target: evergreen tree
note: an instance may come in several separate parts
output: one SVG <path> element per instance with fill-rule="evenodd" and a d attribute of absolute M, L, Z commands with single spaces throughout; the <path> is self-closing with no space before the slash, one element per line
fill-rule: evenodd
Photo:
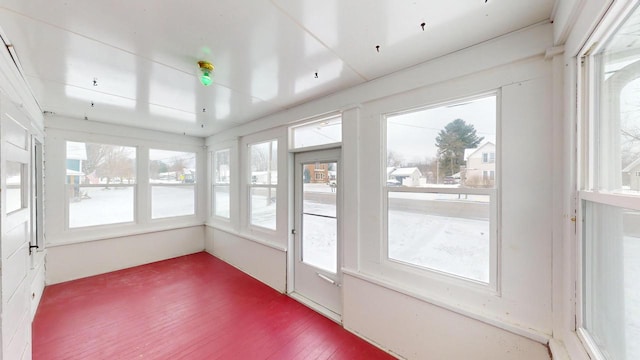
<path fill-rule="evenodd" d="M 436 145 L 438 148 L 438 155 L 440 176 L 450 176 L 460 171 L 460 167 L 464 161 L 464 151 L 468 148 L 476 148 L 485 137 L 477 137 L 475 127 L 471 124 L 467 124 L 463 119 L 456 119 L 446 125 L 444 129 L 440 131 L 436 139 Z"/>

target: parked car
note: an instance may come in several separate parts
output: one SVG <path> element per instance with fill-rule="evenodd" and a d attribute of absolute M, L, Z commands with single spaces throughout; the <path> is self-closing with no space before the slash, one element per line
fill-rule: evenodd
<path fill-rule="evenodd" d="M 392 179 L 388 179 L 386 183 L 386 186 L 390 187 L 394 187 L 401 186 L 401 184 L 398 180 Z"/>
<path fill-rule="evenodd" d="M 457 179 L 451 176 L 446 176 L 443 181 L 444 184 L 457 184 L 459 183 L 459 179 Z"/>

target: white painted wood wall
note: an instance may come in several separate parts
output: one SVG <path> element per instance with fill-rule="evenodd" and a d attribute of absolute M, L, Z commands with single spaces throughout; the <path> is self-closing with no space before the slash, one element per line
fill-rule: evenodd
<path fill-rule="evenodd" d="M 345 195 L 344 238 L 343 321 L 344 327 L 403 358 L 548 359 L 547 343 L 552 336 L 552 217 L 548 209 L 553 208 L 552 187 L 553 147 L 548 145 L 553 136 L 552 89 L 553 61 L 544 57 L 546 51 L 553 46 L 553 29 L 551 23 L 532 27 L 426 63 L 219 134 L 207 140 L 210 147 L 222 142 L 237 141 L 242 149 L 246 137 L 257 138 L 268 129 L 271 137 L 285 136 L 288 123 L 337 110 L 343 110 L 343 188 Z M 501 120 L 503 169 L 501 247 L 501 293 L 497 295 L 454 286 L 385 268 L 379 261 L 382 241 L 382 195 L 381 183 L 382 145 L 381 114 L 438 103 L 498 89 L 501 97 Z M 280 291 L 286 291 L 287 255 L 290 243 L 286 232 L 274 238 L 248 232 L 242 223 L 225 224 L 210 218 L 206 241 L 207 250 Z M 288 172 L 287 162 L 279 160 L 279 171 Z"/>
<path fill-rule="evenodd" d="M 31 359 L 31 322 L 44 288 L 44 251 L 35 251 L 30 257 L 29 247 L 32 236 L 31 218 L 32 192 L 31 176 L 32 172 L 32 140 L 36 138 L 42 141 L 44 136 L 42 115 L 27 85 L 6 48 L 3 46 L 0 52 L 0 137 L 1 141 L 0 162 L 0 186 L 1 190 L 0 214 L 0 266 L 1 272 L 0 293 L 1 299 L 0 303 L 1 319 L 0 326 L 2 350 L 0 354 L 0 359 L 12 360 L 16 359 Z M 17 161 L 26 165 L 26 170 L 22 175 L 22 181 L 25 187 L 24 208 L 7 214 L 6 209 L 6 161 Z"/>

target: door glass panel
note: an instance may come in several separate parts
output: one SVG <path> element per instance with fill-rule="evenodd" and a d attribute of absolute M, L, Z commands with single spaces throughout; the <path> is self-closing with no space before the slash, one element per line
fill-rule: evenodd
<path fill-rule="evenodd" d="M 337 209 L 336 205 L 337 193 L 337 162 L 327 162 L 325 163 L 315 163 L 303 165 L 303 180 L 302 231 L 301 243 L 302 247 L 302 261 L 307 264 L 333 273 L 337 273 Z"/>

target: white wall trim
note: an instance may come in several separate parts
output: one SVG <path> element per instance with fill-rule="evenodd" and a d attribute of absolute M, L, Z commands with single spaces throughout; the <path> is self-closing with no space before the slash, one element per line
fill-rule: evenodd
<path fill-rule="evenodd" d="M 525 328 L 517 324 L 513 324 L 489 314 L 481 314 L 476 311 L 465 308 L 459 305 L 454 305 L 449 301 L 443 300 L 417 293 L 388 281 L 359 272 L 343 268 L 342 270 L 343 274 L 377 285 L 396 292 L 456 313 L 467 317 L 496 327 L 527 338 L 542 344 L 547 344 L 551 338 L 550 335 L 542 333 L 530 328 Z"/>
<path fill-rule="evenodd" d="M 83 236 L 82 240 L 57 241 L 53 242 L 46 242 L 46 248 L 53 248 L 78 244 L 97 241 L 124 238 L 132 236 L 141 235 L 152 234 L 197 227 L 203 226 L 200 221 L 194 221 L 189 224 L 179 225 L 181 226 L 171 225 L 165 225 L 152 228 L 147 228 L 119 233 L 109 234 L 99 234 L 87 236 Z"/>

